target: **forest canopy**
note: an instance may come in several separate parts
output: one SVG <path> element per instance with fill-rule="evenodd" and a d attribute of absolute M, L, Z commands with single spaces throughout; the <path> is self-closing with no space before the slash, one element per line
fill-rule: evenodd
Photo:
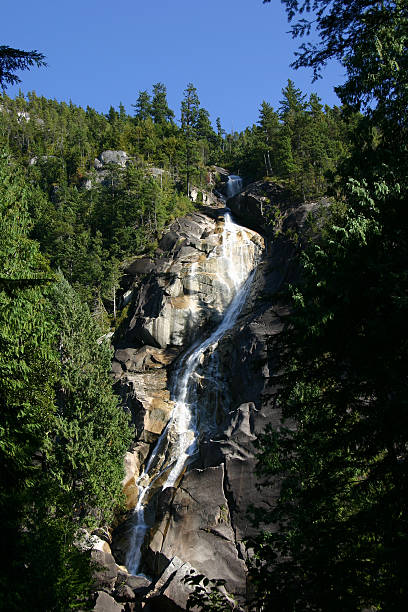
<path fill-rule="evenodd" d="M 338 200 L 322 219 L 319 239 L 310 241 L 301 257 L 302 280 L 291 288 L 292 313 L 279 347 L 283 353 L 280 401 L 284 418 L 279 429 L 269 428 L 259 439 L 259 475 L 266 483 L 278 478 L 283 482 L 277 508 L 257 519 L 279 525 L 275 532 L 265 530 L 257 540 L 258 569 L 252 574 L 261 594 L 258 603 L 266 610 L 405 610 L 408 599 L 405 571 L 408 531 L 405 508 L 407 497 L 407 410 L 408 384 L 405 366 L 407 362 L 407 190 L 407 32 L 408 18 L 406 2 L 301 2 L 284 0 L 292 26 L 294 37 L 308 35 L 312 22 L 320 35 L 318 43 L 302 43 L 295 65 L 313 67 L 317 75 L 331 57 L 340 59 L 347 70 L 345 83 L 336 88 L 346 111 L 365 110 L 354 134 L 350 155 L 339 167 Z"/>

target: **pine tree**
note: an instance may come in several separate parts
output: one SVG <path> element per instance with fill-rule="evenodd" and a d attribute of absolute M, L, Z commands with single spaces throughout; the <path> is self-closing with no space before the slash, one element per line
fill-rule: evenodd
<path fill-rule="evenodd" d="M 164 84 L 159 82 L 153 85 L 153 96 L 151 104 L 151 115 L 155 124 L 163 124 L 169 121 L 172 121 L 174 117 L 174 112 L 168 107 L 167 98 L 167 90 Z"/>
<path fill-rule="evenodd" d="M 322 39 L 316 44 L 305 44 L 296 63 L 313 67 L 317 73 L 329 57 L 340 57 L 348 71 L 345 84 L 337 89 L 351 112 L 365 107 L 366 115 L 360 119 L 354 148 L 342 167 L 341 201 L 322 213 L 318 221 L 319 239 L 308 244 L 302 263 L 302 280 L 292 290 L 293 313 L 285 332 L 280 399 L 286 424 L 276 429 L 270 428 L 260 439 L 260 472 L 267 482 L 279 478 L 283 484 L 277 506 L 268 517 L 278 525 L 276 533 L 263 533 L 258 540 L 259 571 L 254 571 L 265 609 L 298 610 L 405 610 L 408 599 L 406 575 L 408 527 L 405 508 L 408 497 L 407 382 L 407 276 L 408 246 L 406 117 L 402 110 L 406 104 L 407 78 L 406 66 L 407 14 L 404 2 L 369 3 L 364 1 L 300 3 L 286 2 L 290 17 L 310 7 Z M 294 27 L 294 33 L 308 32 L 308 23 L 303 15 Z"/>
<path fill-rule="evenodd" d="M 195 161 L 195 147 L 196 131 L 195 129 L 198 116 L 200 103 L 198 98 L 197 91 L 193 84 L 189 83 L 184 92 L 184 98 L 181 104 L 181 128 L 184 136 L 185 154 L 186 164 L 185 162 L 186 171 L 186 192 L 189 197 L 190 194 L 191 178 L 194 171 Z"/>
<path fill-rule="evenodd" d="M 131 106 L 135 109 L 135 116 L 136 120 L 140 121 L 144 121 L 151 116 L 152 109 L 151 100 L 149 93 L 145 90 L 139 91 L 139 95 L 135 104 Z"/>
<path fill-rule="evenodd" d="M 46 66 L 45 58 L 43 54 L 35 50 L 31 51 L 24 51 L 19 49 L 15 49 L 1 44 L 0 49 L 0 87 L 4 90 L 8 86 L 21 82 L 21 80 L 15 73 L 15 71 L 28 69 L 35 65 L 39 67 Z"/>

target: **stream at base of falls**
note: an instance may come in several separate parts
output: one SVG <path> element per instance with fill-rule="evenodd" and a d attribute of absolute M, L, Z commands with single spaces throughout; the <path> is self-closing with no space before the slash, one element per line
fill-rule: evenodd
<path fill-rule="evenodd" d="M 227 331 L 234 326 L 248 298 L 257 261 L 249 261 L 247 253 L 250 240 L 244 228 L 235 223 L 227 211 L 224 216 L 224 225 L 220 246 L 217 252 L 208 257 L 217 257 L 217 276 L 225 293 L 223 302 L 225 306 L 218 325 L 207 337 L 198 339 L 181 357 L 172 377 L 171 394 L 174 406 L 170 419 L 159 438 L 143 472 L 137 480 L 138 494 L 138 502 L 133 512 L 130 544 L 126 560 L 126 567 L 130 573 L 135 574 L 139 571 L 142 547 L 146 533 L 152 526 L 146 518 L 146 509 L 152 496 L 160 490 L 176 485 L 186 466 L 198 449 L 198 441 L 204 425 L 207 433 L 211 428 L 211 423 L 203 421 L 200 408 L 199 391 L 203 383 L 216 385 L 218 362 L 216 353 L 218 344 Z M 194 276 L 195 268 L 193 264 L 190 274 Z"/>

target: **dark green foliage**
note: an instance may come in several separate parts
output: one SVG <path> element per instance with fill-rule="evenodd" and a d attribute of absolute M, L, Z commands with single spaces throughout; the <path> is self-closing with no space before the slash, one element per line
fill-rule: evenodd
<path fill-rule="evenodd" d="M 50 290 L 50 313 L 58 329 L 57 336 L 61 371 L 56 388 L 57 407 L 56 436 L 53 446 L 53 453 L 49 460 L 49 468 L 61 488 L 61 498 L 58 503 L 58 507 L 71 515 L 71 520 L 80 520 L 81 524 L 88 523 L 94 526 L 111 521 L 120 496 L 123 471 L 122 459 L 131 441 L 131 432 L 126 415 L 118 405 L 118 400 L 112 390 L 112 382 L 109 375 L 112 355 L 109 345 L 105 342 L 97 343 L 101 331 L 93 319 L 86 305 L 82 304 L 67 281 L 60 277 Z"/>
<path fill-rule="evenodd" d="M 187 196 L 190 196 L 191 181 L 196 174 L 198 158 L 197 141 L 198 135 L 196 129 L 197 122 L 199 117 L 199 109 L 200 105 L 196 89 L 192 83 L 189 83 L 184 92 L 184 97 L 181 104 L 181 127 L 184 138 L 184 149 L 185 187 Z"/>
<path fill-rule="evenodd" d="M 100 330 L 69 284 L 61 278 L 55 279 L 36 242 L 29 238 L 31 223 L 28 213 L 40 192 L 26 183 L 24 173 L 11 157 L 3 154 L 0 161 L 0 261 L 2 272 L 0 287 L 0 510 L 3 542 L 8 558 L 1 574 L 2 610 L 64 610 L 85 608 L 91 580 L 89 558 L 78 545 L 84 527 L 95 527 L 110 521 L 116 507 L 121 504 L 120 484 L 123 471 L 123 457 L 133 434 L 113 392 L 109 374 L 111 354 L 107 345 L 96 343 Z"/>
<path fill-rule="evenodd" d="M 224 150 L 225 163 L 236 168 L 249 180 L 259 179 L 266 176 L 285 185 L 290 189 L 295 200 L 301 198 L 305 200 L 326 194 L 329 187 L 329 183 L 335 175 L 338 164 L 348 156 L 357 116 L 353 114 L 347 116 L 338 108 L 323 107 L 315 93 L 307 100 L 290 79 L 287 86 L 282 91 L 283 96 L 278 113 L 264 100 L 261 105 L 258 124 L 240 134 L 227 135 Z"/>
<path fill-rule="evenodd" d="M 151 115 L 152 107 L 150 95 L 147 91 L 140 91 L 138 98 L 135 105 L 133 105 L 135 110 L 135 116 L 136 120 L 140 121 L 144 121 Z"/>
<path fill-rule="evenodd" d="M 167 106 L 164 86 L 160 83 L 154 86 L 154 99 L 157 124 L 148 115 L 136 123 L 125 112 L 123 106 L 117 111 L 112 107 L 106 117 L 88 107 L 86 111 L 71 104 L 59 103 L 29 94 L 28 101 L 21 95 L 14 101 L 4 95 L 1 101 L 3 109 L 0 113 L 0 137 L 10 145 L 23 164 L 27 164 L 27 180 L 40 187 L 30 209 L 34 222 L 32 236 L 40 242 L 42 250 L 49 258 L 54 269 L 59 268 L 93 309 L 101 313 L 114 310 L 115 292 L 119 287 L 120 263 L 125 258 L 149 250 L 166 224 L 176 216 L 191 209 L 191 205 L 176 189 L 179 173 L 184 172 L 183 143 L 180 131 L 171 120 L 172 113 Z M 107 148 L 126 149 L 133 159 L 124 170 L 113 164 L 104 170 L 103 180 L 98 182 L 93 166 L 94 158 Z M 162 167 L 156 179 L 152 176 L 150 166 L 153 162 Z M 86 190 L 83 185 L 86 179 L 92 181 L 93 189 Z M 28 113 L 24 118 L 18 116 L 18 112 Z M 196 181 L 200 180 L 200 174 L 196 173 Z"/>
<path fill-rule="evenodd" d="M 25 184 L 23 175 L 11 158 L 3 154 L 0 160 L 0 260 L 2 272 L 2 282 L 0 290 L 0 399 L 1 403 L 0 428 L 0 511 L 4 549 L 8 555 L 7 570 L 3 567 L 1 578 L 2 605 L 8 610 L 22 610 L 28 606 L 35 610 L 68 609 L 72 607 L 67 598 L 73 601 L 82 588 L 72 589 L 71 577 L 74 558 L 79 572 L 76 579 L 86 582 L 87 570 L 83 571 L 81 557 L 76 550 L 61 549 L 57 543 L 65 541 L 66 529 L 48 507 L 50 482 L 46 473 L 46 456 L 50 447 L 56 416 L 54 385 L 58 379 L 59 363 L 56 348 L 57 329 L 54 321 L 47 316 L 49 287 L 46 279 L 50 277 L 50 271 L 39 251 L 37 244 L 28 238 L 30 223 L 27 208 L 34 194 Z M 55 597 L 64 603 L 57 609 Z"/>
<path fill-rule="evenodd" d="M 7 485 L 2 491 L 6 501 L 13 498 L 13 490 L 18 495 L 24 495 L 38 471 L 31 465 L 34 454 L 43 445 L 53 419 L 54 407 L 52 390 L 58 366 L 53 344 L 56 331 L 54 325 L 46 317 L 46 296 L 47 279 L 52 275 L 36 244 L 28 238 L 30 220 L 27 212 L 28 202 L 32 194 L 11 158 L 3 153 L 0 159 L 0 255 L 1 280 L 0 291 L 0 349 L 1 353 L 0 376 L 1 420 L 1 481 Z"/>
<path fill-rule="evenodd" d="M 159 82 L 153 85 L 153 96 L 151 106 L 151 115 L 155 124 L 164 124 L 169 121 L 172 121 L 174 117 L 174 112 L 168 107 L 167 98 L 167 90 L 164 84 Z"/>
<path fill-rule="evenodd" d="M 238 607 L 236 602 L 227 592 L 225 588 L 226 581 L 221 579 L 211 580 L 202 574 L 196 574 L 195 570 L 191 570 L 189 575 L 186 575 L 183 580 L 185 584 L 194 589 L 188 597 L 186 610 L 191 610 L 198 609 L 204 612 L 214 611 L 225 612 L 231 610 L 243 610 Z"/>
<path fill-rule="evenodd" d="M 319 240 L 308 244 L 302 258 L 303 279 L 292 291 L 293 314 L 281 339 L 282 369 L 280 400 L 284 421 L 280 430 L 269 429 L 259 438 L 259 473 L 266 483 L 278 477 L 282 482 L 280 498 L 274 511 L 257 515 L 260 522 L 274 522 L 278 529 L 260 534 L 256 547 L 257 564 L 252 575 L 265 610 L 359 610 L 371 607 L 377 610 L 406 610 L 408 599 L 406 574 L 408 529 L 405 507 L 408 499 L 407 434 L 408 291 L 407 126 L 402 108 L 406 107 L 407 74 L 405 68 L 408 18 L 405 3 L 329 2 L 301 3 L 287 1 L 286 5 L 292 18 L 300 7 L 316 9 L 316 24 L 323 37 L 316 46 L 305 45 L 297 63 L 314 67 L 318 71 L 328 58 L 345 54 L 348 81 L 338 90 L 350 112 L 367 106 L 364 118 L 360 121 L 353 150 L 341 168 L 340 201 L 321 213 Z M 303 21 L 294 26 L 296 35 L 308 27 Z M 314 105 L 317 116 L 322 112 L 316 99 Z"/>
<path fill-rule="evenodd" d="M 44 55 L 36 50 L 30 51 L 25 51 L 18 49 L 11 48 L 8 46 L 0 45 L 0 87 L 5 90 L 9 85 L 13 85 L 21 81 L 14 71 L 26 70 L 35 65 L 39 67 L 46 66 Z"/>
<path fill-rule="evenodd" d="M 408 359 L 406 335 L 406 273 L 398 273 L 400 257 L 406 261 L 405 247 L 397 256 L 379 224 L 376 212 L 370 213 L 371 200 L 365 188 L 353 183 L 349 203 L 354 203 L 354 209 L 333 211 L 324 235 L 318 245 L 309 245 L 303 260 L 303 284 L 293 294 L 295 308 L 290 328 L 281 340 L 287 355 L 280 399 L 285 420 L 296 423 L 296 429 L 286 427 L 277 432 L 270 430 L 260 438 L 260 474 L 267 478 L 284 476 L 278 508 L 267 518 L 281 526 L 277 533 L 265 534 L 259 540 L 259 557 L 269 563 L 261 568 L 258 576 L 271 604 L 286 610 L 311 609 L 354 610 L 367 605 L 383 606 L 393 602 L 393 609 L 402 609 L 406 597 L 404 573 L 408 527 L 402 510 L 407 496 L 406 481 L 407 382 L 403 364 Z M 386 197 L 377 195 L 377 202 L 391 204 L 388 192 Z M 395 204 L 404 202 L 396 195 Z"/>

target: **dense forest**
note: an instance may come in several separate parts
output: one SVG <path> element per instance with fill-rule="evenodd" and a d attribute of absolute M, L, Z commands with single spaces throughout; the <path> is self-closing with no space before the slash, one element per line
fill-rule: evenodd
<path fill-rule="evenodd" d="M 254 124 L 241 133 L 226 134 L 217 118 L 215 130 L 193 84 L 187 84 L 178 119 L 167 103 L 165 84 L 156 82 L 151 92 L 140 91 L 130 115 L 122 105 L 103 114 L 35 95 L 0 96 L 0 400 L 0 511 L 4 542 L 12 560 L 0 577 L 3 610 L 54 610 L 85 609 L 92 578 L 87 539 L 93 531 L 112 523 L 123 502 L 120 489 L 123 456 L 132 439 L 132 428 L 111 387 L 109 346 L 99 338 L 121 320 L 115 309 L 125 262 L 131 257 L 152 252 L 169 221 L 192 210 L 215 187 L 216 165 L 242 175 L 246 183 L 260 179 L 285 187 L 296 202 L 331 194 L 333 202 L 317 222 L 319 230 L 300 255 L 302 280 L 290 289 L 291 319 L 280 339 L 282 350 L 280 403 L 284 420 L 278 429 L 269 428 L 259 439 L 259 476 L 265 484 L 278 477 L 283 482 L 278 507 L 255 517 L 261 533 L 252 544 L 256 556 L 251 576 L 258 593 L 254 608 L 292 612 L 307 610 L 406 610 L 408 598 L 406 574 L 408 529 L 405 508 L 407 500 L 407 189 L 407 7 L 399 0 L 374 3 L 365 0 L 301 2 L 283 0 L 291 20 L 314 9 L 320 43 L 302 45 L 295 64 L 319 71 L 332 56 L 341 60 L 347 72 L 346 82 L 337 89 L 343 107 L 329 108 L 314 94 L 307 99 L 289 79 L 276 110 L 265 100 L 254 113 Z M 230 603 L 199 593 L 203 609 L 230 609 Z M 293 23 L 293 36 L 308 35 L 307 20 Z M 261 531 L 266 520 L 280 526 L 276 532 Z M 123 151 L 125 156 L 103 158 L 103 151 Z M 0 68 L 8 50 L 1 46 Z M 0 70 L 3 88 L 10 82 Z M 194 187 L 199 197 L 190 199 Z"/>
<path fill-rule="evenodd" d="M 275 533 L 264 531 L 256 544 L 258 563 L 253 572 L 263 610 L 299 611 L 308 610 L 407 610 L 408 586 L 406 575 L 408 530 L 406 508 L 408 496 L 407 461 L 407 297 L 408 293 L 407 210 L 407 76 L 408 18 L 406 2 L 332 1 L 300 2 L 284 0 L 294 37 L 307 35 L 314 22 L 320 39 L 315 44 L 305 40 L 294 64 L 313 68 L 317 77 L 329 58 L 338 58 L 346 68 L 347 81 L 336 89 L 346 109 L 363 115 L 354 136 L 350 156 L 337 168 L 341 178 L 337 201 L 322 215 L 319 238 L 310 241 L 301 257 L 302 281 L 292 288 L 290 324 L 280 339 L 284 347 L 280 399 L 284 419 L 280 429 L 269 428 L 259 439 L 260 456 L 259 473 L 265 483 L 278 478 L 283 482 L 278 507 L 257 517 L 261 523 L 269 520 L 279 525 Z"/>

